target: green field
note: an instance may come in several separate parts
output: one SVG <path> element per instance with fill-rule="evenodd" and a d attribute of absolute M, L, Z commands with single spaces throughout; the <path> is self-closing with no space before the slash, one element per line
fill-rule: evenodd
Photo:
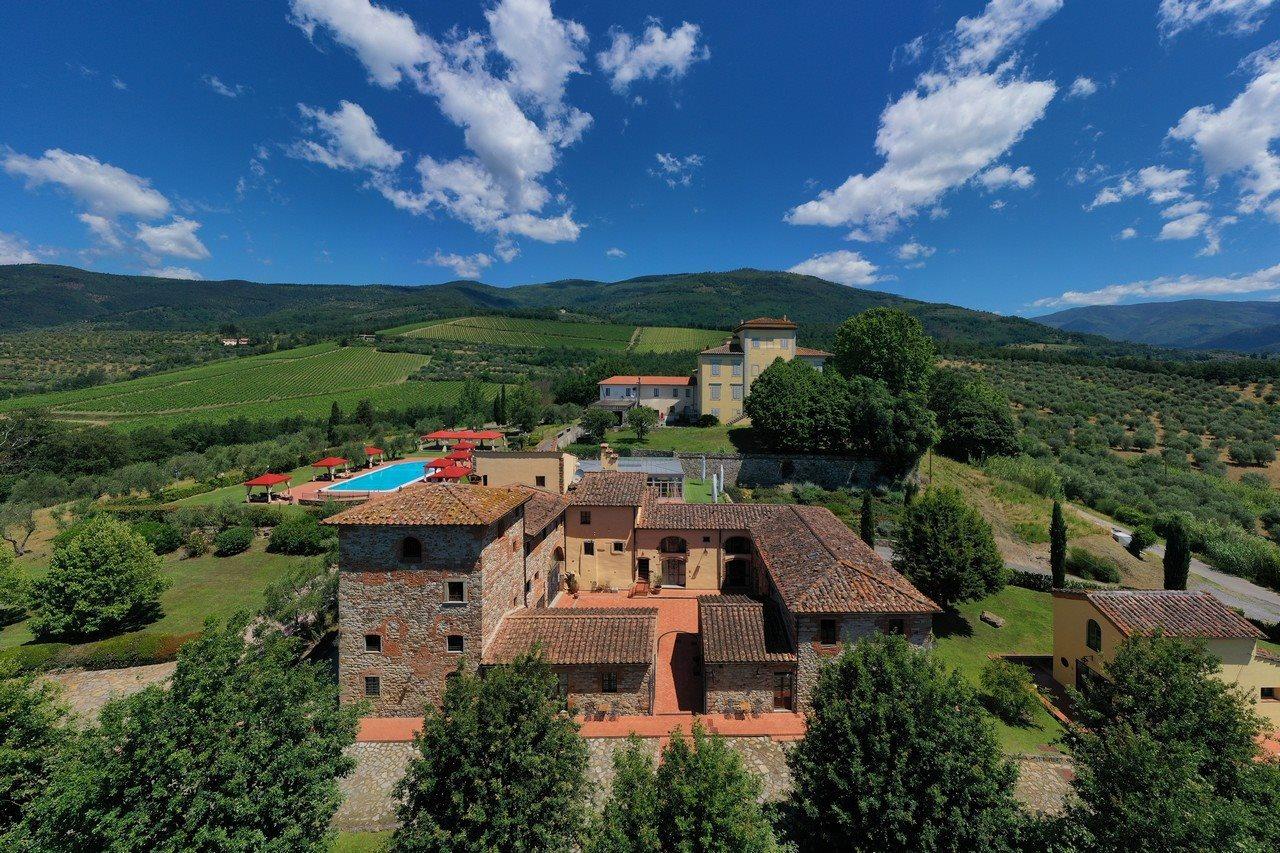
<path fill-rule="evenodd" d="M 498 317 L 468 317 L 423 326 L 404 333 L 409 337 L 464 343 L 497 345 L 517 347 L 552 348 L 560 347 L 623 352 L 628 349 L 636 327 L 607 324 L 571 323 L 550 320 Z"/>
<path fill-rule="evenodd" d="M 661 353 L 700 350 L 720 345 L 731 335 L 727 331 L 673 327 L 642 327 L 634 345 L 634 351 L 641 353 Z"/>
<path fill-rule="evenodd" d="M 368 347 L 342 347 L 329 343 L 211 364 L 87 389 L 23 397 L 0 401 L 0 412 L 24 408 L 47 408 L 54 417 L 68 421 L 118 423 L 129 429 L 145 425 L 168 425 L 191 420 L 218 421 L 240 416 L 258 419 L 282 418 L 287 416 L 324 417 L 334 401 L 348 411 L 364 399 L 383 409 L 405 408 L 411 405 L 443 405 L 457 400 L 462 382 L 411 382 L 406 379 L 427 364 L 429 356 L 411 353 L 384 353 Z"/>

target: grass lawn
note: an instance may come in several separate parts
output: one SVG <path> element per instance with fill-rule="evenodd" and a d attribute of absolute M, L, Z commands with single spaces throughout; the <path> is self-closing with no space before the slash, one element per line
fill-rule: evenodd
<path fill-rule="evenodd" d="M 684 499 L 685 503 L 702 504 L 712 504 L 711 493 L 711 479 L 686 478 L 684 484 Z M 722 501 L 726 499 L 722 496 Z"/>
<path fill-rule="evenodd" d="M 750 427 L 739 423 L 731 427 L 723 424 L 712 427 L 662 427 L 651 430 L 644 443 L 637 442 L 634 431 L 627 429 L 617 430 L 608 434 L 605 440 L 613 446 L 642 448 L 652 450 L 691 452 L 717 452 L 732 453 L 738 451 L 738 447 L 750 434 Z"/>
<path fill-rule="evenodd" d="M 959 672 L 976 686 L 980 672 L 991 654 L 1006 653 L 1052 655 L 1052 615 L 1050 594 L 1015 587 L 1007 587 L 1000 592 L 986 598 L 959 606 L 961 621 L 949 625 L 941 619 L 935 622 L 935 652 L 938 659 Z M 1063 732 L 1062 726 L 1042 707 L 1038 707 L 1031 726 L 1023 728 L 1012 727 L 997 721 L 998 737 L 1006 753 L 1039 753 L 1041 746 L 1053 743 Z M 1006 619 L 1005 627 L 997 629 L 980 621 L 979 612 L 989 610 Z"/>
<path fill-rule="evenodd" d="M 180 551 L 163 557 L 162 571 L 171 581 L 171 586 L 161 595 L 162 617 L 144 628 L 148 632 L 179 635 L 199 631 L 207 617 L 226 618 L 241 608 L 254 611 L 261 607 L 265 588 L 281 577 L 302 558 L 265 553 L 265 539 L 258 538 L 247 552 L 229 557 L 204 556 L 182 560 Z M 24 621 L 0 629 L 0 649 L 30 642 L 33 638 Z"/>
<path fill-rule="evenodd" d="M 392 836 L 392 831 L 380 831 L 376 832 L 339 832 L 331 849 L 333 853 L 374 853 L 385 850 Z"/>

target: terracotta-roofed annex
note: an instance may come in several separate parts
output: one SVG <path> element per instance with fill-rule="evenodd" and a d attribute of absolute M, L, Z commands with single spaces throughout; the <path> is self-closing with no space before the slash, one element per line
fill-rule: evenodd
<path fill-rule="evenodd" d="M 707 349 L 701 350 L 700 354 L 720 355 L 724 355 L 736 353 L 741 353 L 742 349 L 738 339 L 735 338 L 721 345 Z"/>
<path fill-rule="evenodd" d="M 795 662 L 796 655 L 790 644 L 787 632 L 773 603 L 754 599 L 744 595 L 715 595 L 699 597 L 699 625 L 703 646 L 703 658 L 706 663 L 754 663 Z"/>
<path fill-rule="evenodd" d="M 530 495 L 530 499 L 525 505 L 525 535 L 534 535 L 545 529 L 551 522 L 560 517 L 567 506 L 566 500 L 560 495 L 527 486 L 517 485 L 516 487 Z"/>
<path fill-rule="evenodd" d="M 626 386 L 637 385 L 660 386 L 690 386 L 695 384 L 694 378 L 689 376 L 637 375 L 615 375 L 600 381 L 597 385 L 615 385 Z"/>
<path fill-rule="evenodd" d="M 796 355 L 800 357 L 817 357 L 828 358 L 833 357 L 833 354 L 827 351 L 819 349 L 807 347 L 801 347 L 797 346 L 795 350 Z"/>
<path fill-rule="evenodd" d="M 786 607 L 794 613 L 874 612 L 883 613 L 938 613 L 942 609 L 917 589 L 828 510 L 822 507 L 789 505 L 754 522 L 749 527 L 756 546 Z"/>
<path fill-rule="evenodd" d="M 531 497 L 526 491 L 512 487 L 491 487 L 457 484 L 436 484 L 421 483 L 409 485 L 390 495 L 374 499 L 327 518 L 324 523 L 336 525 L 403 525 L 407 526 L 488 525 L 528 502 Z"/>
<path fill-rule="evenodd" d="M 1086 598 L 1126 636 L 1154 633 L 1158 630 L 1170 637 L 1221 639 L 1266 638 L 1260 630 L 1207 591 L 1147 590 L 1100 590 L 1086 593 Z"/>
<path fill-rule="evenodd" d="M 641 506 L 646 502 L 647 488 L 647 476 L 642 472 L 600 471 L 584 473 L 578 483 L 569 490 L 567 497 L 568 505 L 599 506 Z"/>
<path fill-rule="evenodd" d="M 744 329 L 785 329 L 792 330 L 798 328 L 796 323 L 789 320 L 785 315 L 781 318 L 777 318 L 761 317 L 748 320 L 742 322 L 735 328 L 735 332 Z"/>
<path fill-rule="evenodd" d="M 511 613 L 504 617 L 497 633 L 484 654 L 482 662 L 487 664 L 508 663 L 537 645 L 549 663 L 556 665 L 617 664 L 649 664 L 654 658 L 658 608 L 552 608 Z"/>

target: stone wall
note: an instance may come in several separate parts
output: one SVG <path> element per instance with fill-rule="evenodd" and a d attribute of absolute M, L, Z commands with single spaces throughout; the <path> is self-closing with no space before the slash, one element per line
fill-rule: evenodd
<path fill-rule="evenodd" d="M 796 684 L 797 710 L 808 710 L 810 697 L 823 664 L 840 653 L 844 645 L 852 644 L 861 638 L 887 629 L 889 620 L 899 618 L 904 620 L 907 640 L 913 644 L 926 648 L 932 645 L 932 615 L 854 614 L 832 614 L 828 616 L 795 616 L 794 621 L 798 661 Z M 823 618 L 835 618 L 839 620 L 839 643 L 829 646 L 819 643 L 820 624 Z"/>
<path fill-rule="evenodd" d="M 757 663 L 753 664 L 705 664 L 705 713 L 735 713 L 745 701 L 753 710 L 770 713 L 773 709 L 773 690 L 775 674 L 779 672 L 794 672 L 795 665 L 784 663 L 774 664 Z"/>
<path fill-rule="evenodd" d="M 705 455 L 707 476 L 724 470 L 725 483 L 746 487 L 764 487 L 791 484 L 813 483 L 828 489 L 847 487 L 862 488 L 871 484 L 875 480 L 877 464 L 873 461 L 852 459 L 846 457 L 793 454 L 747 454 L 688 453 L 634 449 L 632 455 L 641 456 L 675 457 L 680 461 L 686 477 L 699 479 L 702 475 L 702 461 Z"/>
<path fill-rule="evenodd" d="M 555 549 L 564 547 L 563 524 L 558 521 L 551 525 L 541 540 L 531 540 L 536 542 L 525 559 L 525 574 L 528 586 L 528 591 L 525 597 L 527 607 L 536 608 L 548 606 L 553 596 L 548 596 L 548 587 L 555 590 L 563 589 L 563 581 L 554 579 L 561 568 L 555 558 Z"/>
<path fill-rule="evenodd" d="M 621 715 L 648 715 L 651 709 L 652 682 L 654 670 L 652 665 L 612 665 L 554 666 L 555 670 L 567 686 L 567 695 L 570 706 L 580 712 L 611 705 L 613 713 Z M 602 693 L 602 674 L 607 671 L 617 672 L 617 693 Z"/>
<path fill-rule="evenodd" d="M 340 527 L 339 618 L 339 684 L 343 703 L 370 700 L 374 716 L 418 716 L 426 704 L 439 705 L 446 677 L 463 662 L 473 665 L 479 660 L 485 643 L 492 637 L 504 612 L 522 603 L 524 576 L 522 513 L 514 512 L 488 528 L 477 526 L 410 527 L 385 525 L 347 526 Z M 412 534 L 422 542 L 423 562 L 411 565 L 400 561 L 402 539 Z M 452 580 L 466 581 L 466 601 L 459 603 L 447 602 L 447 582 Z M 380 679 L 380 694 L 366 697 L 365 679 L 372 675 Z M 453 634 L 463 637 L 463 653 L 448 652 L 447 638 Z M 366 651 L 366 634 L 381 637 L 381 651 Z"/>

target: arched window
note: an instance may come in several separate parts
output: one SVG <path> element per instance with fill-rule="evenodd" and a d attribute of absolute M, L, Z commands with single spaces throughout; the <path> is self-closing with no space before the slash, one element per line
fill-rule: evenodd
<path fill-rule="evenodd" d="M 410 536 L 405 538 L 401 541 L 400 548 L 400 561 L 404 563 L 416 564 L 422 562 L 422 545 L 420 539 Z"/>
<path fill-rule="evenodd" d="M 1096 652 L 1101 652 L 1102 648 L 1102 637 L 1100 625 L 1096 620 L 1091 619 L 1087 621 L 1086 634 L 1086 644 L 1088 648 Z"/>
<path fill-rule="evenodd" d="M 664 553 L 687 553 L 687 543 L 682 537 L 676 536 L 668 536 L 661 540 L 659 550 Z"/>
<path fill-rule="evenodd" d="M 751 551 L 751 543 L 749 538 L 744 536 L 733 536 L 724 541 L 724 552 L 731 554 L 749 554 Z"/>

